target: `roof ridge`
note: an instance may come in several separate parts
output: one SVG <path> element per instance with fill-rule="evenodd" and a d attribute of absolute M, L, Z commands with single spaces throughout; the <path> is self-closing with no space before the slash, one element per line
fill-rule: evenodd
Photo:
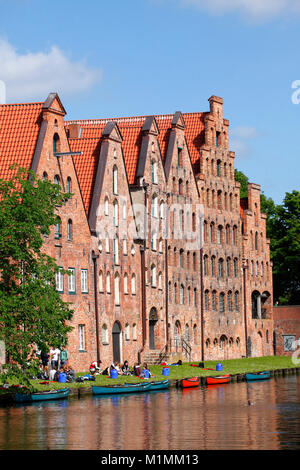
<path fill-rule="evenodd" d="M 42 105 L 45 103 L 43 102 L 31 102 L 29 103 L 12 103 L 0 104 L 0 107 L 19 106 L 27 106 L 38 105 Z"/>

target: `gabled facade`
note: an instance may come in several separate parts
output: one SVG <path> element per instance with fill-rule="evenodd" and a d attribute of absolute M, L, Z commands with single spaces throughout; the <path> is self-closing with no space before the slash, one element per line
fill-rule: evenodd
<path fill-rule="evenodd" d="M 239 183 L 234 180 L 234 152 L 230 151 L 228 134 L 229 122 L 223 118 L 223 100 L 215 95 L 209 99 L 210 111 L 202 113 L 182 113 L 178 111 L 172 115 L 163 115 L 76 121 L 66 121 L 64 108 L 57 94 L 50 94 L 44 103 L 0 106 L 0 177 L 10 178 L 8 167 L 14 161 L 59 184 L 73 195 L 65 206 L 58 209 L 61 222 L 45 240 L 45 251 L 55 258 L 59 266 L 72 271 L 72 277 L 57 277 L 57 287 L 65 300 L 72 303 L 75 313 L 72 322 L 74 329 L 69 338 L 70 361 L 76 370 L 86 370 L 92 360 L 101 359 L 104 365 L 109 365 L 112 359 L 133 363 L 139 360 L 160 360 L 168 352 L 194 360 L 220 359 L 272 353 L 272 269 L 269 257 L 269 245 L 265 230 L 265 216 L 260 213 L 259 186 L 250 184 L 248 199 L 240 201 Z"/>

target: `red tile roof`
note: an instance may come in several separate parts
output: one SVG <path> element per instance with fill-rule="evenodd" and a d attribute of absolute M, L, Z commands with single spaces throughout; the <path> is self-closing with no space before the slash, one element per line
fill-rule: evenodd
<path fill-rule="evenodd" d="M 130 184 L 134 184 L 135 180 L 142 137 L 142 128 L 147 116 L 138 116 L 134 117 L 129 117 L 93 120 L 65 121 L 66 129 L 72 124 L 79 124 L 81 128 L 81 136 L 77 139 L 70 139 L 70 144 L 72 151 L 83 151 L 82 157 L 75 157 L 74 162 L 82 192 L 85 206 L 87 213 L 91 200 L 94 180 L 100 149 L 100 141 L 102 132 L 106 124 L 113 121 L 117 123 L 123 138 L 122 146 L 128 180 Z M 204 120 L 205 113 L 187 113 L 183 115 L 186 126 L 185 135 L 193 167 L 199 162 L 199 150 L 203 142 Z M 173 115 L 156 115 L 155 117 L 159 130 L 158 140 L 163 161 L 165 159 Z"/>
<path fill-rule="evenodd" d="M 41 119 L 40 119 L 43 103 L 30 103 L 26 104 L 18 104 L 0 105 L 0 178 L 9 179 L 13 173 L 9 168 L 12 164 L 17 164 L 25 168 L 30 168 L 35 149 L 40 127 Z"/>

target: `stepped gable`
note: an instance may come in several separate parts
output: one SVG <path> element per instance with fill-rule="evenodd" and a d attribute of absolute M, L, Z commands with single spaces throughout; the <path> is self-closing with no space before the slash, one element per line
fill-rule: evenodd
<path fill-rule="evenodd" d="M 135 116 L 131 117 L 126 117 L 105 119 L 66 121 L 65 124 L 67 133 L 70 132 L 69 143 L 72 151 L 81 151 L 82 155 L 73 157 L 75 166 L 79 181 L 86 211 L 88 214 L 92 196 L 93 189 L 100 151 L 102 133 L 107 123 L 112 122 L 116 122 L 119 128 L 123 138 L 122 146 L 128 181 L 130 185 L 136 184 L 136 176 L 142 139 L 142 130 L 146 119 L 151 116 Z M 193 167 L 196 168 L 200 157 L 200 148 L 204 141 L 204 131 L 205 127 L 204 120 L 206 113 L 182 113 L 185 126 L 185 136 Z M 159 131 L 158 140 L 163 161 L 165 161 L 172 124 L 176 114 L 154 115 Z M 75 137 L 70 131 L 72 127 L 76 127 L 78 133 Z"/>
<path fill-rule="evenodd" d="M 0 178 L 10 179 L 14 172 L 8 168 L 15 163 L 23 168 L 30 169 L 40 129 L 42 109 L 44 103 L 40 103 L 27 103 L 0 105 Z"/>

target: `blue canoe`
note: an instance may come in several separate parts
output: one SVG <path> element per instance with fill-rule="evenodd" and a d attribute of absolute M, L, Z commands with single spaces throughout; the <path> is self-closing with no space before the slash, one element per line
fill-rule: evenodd
<path fill-rule="evenodd" d="M 249 381 L 266 380 L 270 379 L 270 371 L 264 371 L 266 372 L 252 373 L 246 373 L 246 380 Z"/>
<path fill-rule="evenodd" d="M 169 380 L 164 380 L 162 381 L 155 381 L 150 383 L 151 386 L 150 391 L 160 390 L 169 388 L 170 383 Z"/>
<path fill-rule="evenodd" d="M 32 394 L 19 393 L 15 393 L 14 396 L 14 400 L 19 403 L 28 402 L 44 401 L 49 400 L 55 400 L 60 399 L 67 398 L 70 392 L 70 388 L 64 388 L 64 389 L 48 391 L 32 393 Z"/>
<path fill-rule="evenodd" d="M 140 392 L 149 391 L 151 387 L 151 383 L 141 383 L 137 384 L 124 384 L 120 385 L 104 386 L 92 386 L 92 389 L 93 395 L 120 394 L 118 393 L 133 393 Z"/>

